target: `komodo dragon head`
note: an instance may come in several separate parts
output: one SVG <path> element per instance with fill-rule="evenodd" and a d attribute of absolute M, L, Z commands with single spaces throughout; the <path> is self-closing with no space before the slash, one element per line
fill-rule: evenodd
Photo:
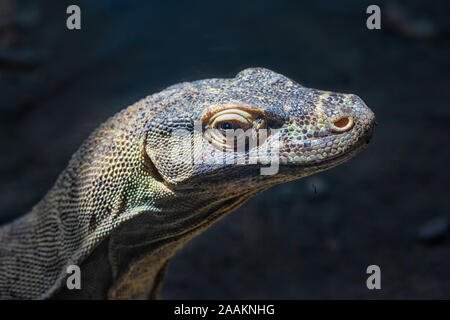
<path fill-rule="evenodd" d="M 167 89 L 168 95 L 173 96 L 171 102 L 167 102 L 153 114 L 146 127 L 147 132 L 146 151 L 156 169 L 161 181 L 177 194 L 177 199 L 183 199 L 180 204 L 196 210 L 204 206 L 210 206 L 214 203 L 232 205 L 273 185 L 304 177 L 333 167 L 351 158 L 367 145 L 372 135 L 374 114 L 357 95 L 336 93 L 306 88 L 284 76 L 264 68 L 251 68 L 241 72 L 233 79 L 211 79 L 175 85 Z"/>
<path fill-rule="evenodd" d="M 157 296 L 169 260 L 182 245 L 254 195 L 274 185 L 307 176 L 333 167 L 351 158 L 366 146 L 372 134 L 375 116 L 359 97 L 352 94 L 341 94 L 306 88 L 284 76 L 263 68 L 245 69 L 232 79 L 211 79 L 179 84 L 144 99 L 118 113 L 93 132 L 76 153 L 45 198 L 26 215 L 0 230 L 0 275 L 4 275 L 0 284 L 0 297 L 7 298 L 153 298 Z M 81 290 L 66 289 L 67 266 L 80 265 L 83 281 Z"/>

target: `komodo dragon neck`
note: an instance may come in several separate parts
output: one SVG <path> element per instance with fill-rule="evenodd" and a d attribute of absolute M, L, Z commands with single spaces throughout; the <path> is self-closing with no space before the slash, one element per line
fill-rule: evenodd
<path fill-rule="evenodd" d="M 362 150 L 372 133 L 374 115 L 358 96 L 308 89 L 277 73 L 261 68 L 245 69 L 233 79 L 210 79 L 176 85 L 136 103 L 112 117 L 91 134 L 74 155 L 49 192 L 30 212 L 0 229 L 0 297 L 6 299 L 79 298 L 156 298 L 170 258 L 184 244 L 229 212 L 233 211 L 252 196 L 276 184 L 296 179 L 328 169 L 349 159 Z M 266 130 L 266 138 L 259 144 L 242 149 L 230 148 L 224 134 L 230 128 L 247 130 L 251 137 L 258 137 Z M 277 153 L 280 169 L 272 175 L 262 175 L 260 170 L 265 160 L 249 161 L 266 152 L 266 146 L 277 140 Z M 66 288 L 67 268 L 71 265 L 81 266 L 82 290 L 70 290 Z M 187 133 L 187 143 L 201 147 L 188 154 L 182 152 L 180 141 L 174 133 L 180 129 Z M 223 150 L 244 162 L 223 162 Z M 199 134 L 194 128 L 198 121 L 202 130 Z M 213 134 L 204 134 L 203 129 L 214 129 Z"/>

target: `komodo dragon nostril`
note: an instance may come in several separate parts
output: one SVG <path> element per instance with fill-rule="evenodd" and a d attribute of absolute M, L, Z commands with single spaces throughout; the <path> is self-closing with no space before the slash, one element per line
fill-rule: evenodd
<path fill-rule="evenodd" d="M 352 129 L 354 125 L 354 121 L 352 117 L 350 116 L 342 116 L 335 119 L 331 122 L 330 121 L 330 126 L 332 131 L 338 133 L 342 133 L 348 131 Z"/>

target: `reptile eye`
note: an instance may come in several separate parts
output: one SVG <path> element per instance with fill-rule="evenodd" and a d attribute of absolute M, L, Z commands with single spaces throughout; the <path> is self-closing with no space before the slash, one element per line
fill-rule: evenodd
<path fill-rule="evenodd" d="M 217 147 L 229 150 L 234 150 L 237 145 L 242 141 L 246 144 L 249 139 L 255 139 L 258 135 L 259 130 L 265 128 L 265 121 L 261 111 L 257 109 L 253 109 L 241 107 L 232 107 L 223 109 L 215 113 L 204 116 L 203 120 L 207 129 L 212 129 L 205 131 L 205 138 Z"/>
<path fill-rule="evenodd" d="M 218 113 L 212 120 L 212 128 L 217 129 L 224 131 L 232 129 L 234 130 L 239 129 L 247 130 L 248 128 L 252 127 L 252 123 L 250 119 L 246 117 L 246 115 L 241 113 L 228 112 L 224 113 Z"/>
<path fill-rule="evenodd" d="M 223 122 L 219 124 L 220 129 L 225 130 L 233 129 L 233 127 L 231 123 L 227 122 Z"/>

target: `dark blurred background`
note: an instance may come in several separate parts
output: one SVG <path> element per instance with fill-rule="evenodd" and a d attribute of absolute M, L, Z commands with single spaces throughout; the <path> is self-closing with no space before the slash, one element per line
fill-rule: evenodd
<path fill-rule="evenodd" d="M 446 1 L 203 1 L 131 1 L 127 0 L 69 1 L 22 1 L 0 0 L 0 223 L 5 223 L 30 210 L 43 196 L 66 165 L 71 155 L 94 128 L 111 115 L 139 99 L 175 83 L 214 77 L 232 77 L 243 68 L 261 66 L 281 73 L 308 87 L 357 94 L 375 111 L 379 124 L 369 148 L 354 159 L 338 167 L 310 178 L 275 187 L 259 195 L 188 244 L 172 261 L 162 294 L 162 298 L 450 298 L 449 182 L 450 94 L 450 3 Z M 79 32 L 66 29 L 66 7 L 74 3 L 81 7 L 82 28 Z M 369 4 L 379 4 L 382 13 L 381 30 L 368 30 L 366 9 Z M 368 290 L 366 268 L 373 263 L 381 267 L 381 290 Z"/>

